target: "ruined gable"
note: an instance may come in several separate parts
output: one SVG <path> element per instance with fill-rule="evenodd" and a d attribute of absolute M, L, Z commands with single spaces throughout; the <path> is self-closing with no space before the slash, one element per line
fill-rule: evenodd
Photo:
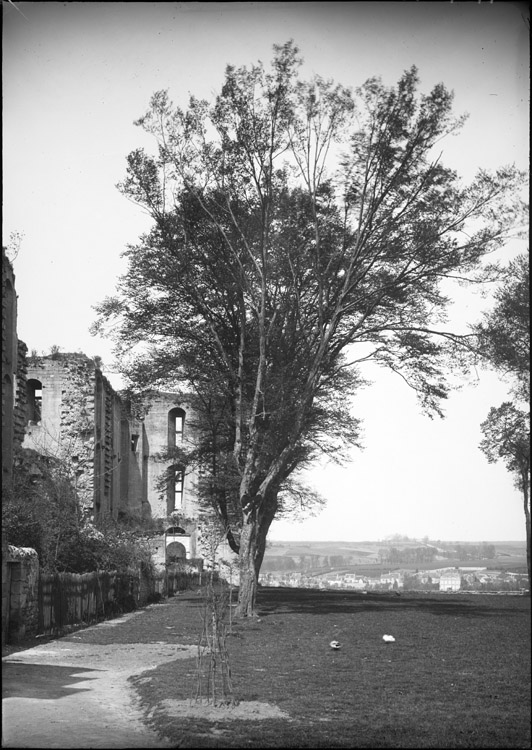
<path fill-rule="evenodd" d="M 95 388 L 95 365 L 91 359 L 81 354 L 58 354 L 45 357 L 37 357 L 30 360 L 27 372 L 27 394 L 26 433 L 23 447 L 33 449 L 40 453 L 66 462 L 74 473 L 76 488 L 81 505 L 88 510 L 92 508 L 94 500 Z"/>
<path fill-rule="evenodd" d="M 67 462 L 73 474 L 78 498 L 84 510 L 96 520 L 109 516 L 117 519 L 121 516 L 133 516 L 140 520 L 151 516 L 151 508 L 147 495 L 147 477 L 149 445 L 142 420 L 132 415 L 94 361 L 82 353 L 56 353 L 51 355 L 30 358 L 27 376 L 27 399 L 25 447 Z"/>

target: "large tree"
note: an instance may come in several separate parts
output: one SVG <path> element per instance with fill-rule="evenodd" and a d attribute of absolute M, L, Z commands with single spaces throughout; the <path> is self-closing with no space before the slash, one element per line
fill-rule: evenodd
<path fill-rule="evenodd" d="M 490 463 L 502 461 L 514 478 L 515 485 L 522 494 L 525 518 L 529 587 L 532 587 L 531 552 L 532 535 L 530 497 L 530 315 L 529 288 L 529 254 L 521 254 L 507 267 L 504 280 L 495 294 L 495 304 L 492 310 L 484 315 L 480 324 L 475 328 L 481 353 L 494 368 L 504 376 L 510 378 L 512 401 L 506 401 L 498 407 L 492 407 L 481 427 L 484 436 L 480 446 Z"/>
<path fill-rule="evenodd" d="M 468 335 L 450 332 L 444 318 L 448 299 L 441 283 L 447 279 L 477 279 L 484 256 L 502 245 L 521 208 L 514 195 L 522 177 L 514 168 L 502 168 L 493 176 L 482 170 L 470 185 L 462 185 L 456 173 L 442 164 L 437 144 L 462 124 L 452 114 L 452 94 L 440 82 L 426 95 L 419 93 L 417 68 L 408 69 L 391 89 L 375 77 L 355 91 L 316 76 L 308 81 L 301 80 L 299 50 L 292 42 L 274 48 L 273 66 L 227 67 L 223 87 L 212 104 L 191 97 L 187 110 L 174 106 L 164 90 L 153 95 L 147 114 L 137 122 L 159 144 L 156 157 L 140 149 L 130 154 L 122 192 L 149 212 L 155 224 L 126 254 L 130 267 L 119 283 L 117 295 L 98 306 L 100 331 L 111 321 L 119 360 L 132 388 L 179 387 L 196 393 L 203 438 L 207 493 L 227 529 L 228 540 L 240 557 L 239 614 L 253 614 L 257 581 L 269 529 L 295 471 L 327 445 L 326 434 L 335 434 L 330 453 L 345 440 L 356 442 L 358 429 L 348 409 L 349 395 L 360 383 L 360 369 L 369 359 L 398 373 L 418 392 L 422 407 L 438 415 L 449 388 L 445 375 L 464 347 Z"/>

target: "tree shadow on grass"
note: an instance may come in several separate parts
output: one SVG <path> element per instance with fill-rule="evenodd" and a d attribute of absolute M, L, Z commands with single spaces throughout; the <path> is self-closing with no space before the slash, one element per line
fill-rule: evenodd
<path fill-rule="evenodd" d="M 260 617 L 284 613 L 307 614 L 355 614 L 359 612 L 395 610 L 413 610 L 438 615 L 447 615 L 473 617 L 484 617 L 522 615 L 524 608 L 522 602 L 508 601 L 502 606 L 494 600 L 493 605 L 478 600 L 473 596 L 467 598 L 463 595 L 454 596 L 446 594 L 434 595 L 426 594 L 386 592 L 372 592 L 365 594 L 358 592 L 287 588 L 264 588 L 259 589 L 257 600 Z"/>
<path fill-rule="evenodd" d="M 88 691 L 88 688 L 74 688 L 75 683 L 95 679 L 84 675 L 83 673 L 97 671 L 93 669 L 74 666 L 63 666 L 36 664 L 30 664 L 12 661 L 2 661 L 2 698 L 28 698 L 46 700 L 53 700 L 68 696 L 74 693 Z"/>

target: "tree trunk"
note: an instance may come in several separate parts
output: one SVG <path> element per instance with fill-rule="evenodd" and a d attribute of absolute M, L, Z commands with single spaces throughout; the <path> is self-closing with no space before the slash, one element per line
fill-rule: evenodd
<path fill-rule="evenodd" d="M 235 614 L 238 617 L 252 617 L 255 613 L 255 605 L 258 580 L 255 563 L 255 559 L 258 544 L 256 524 L 249 520 L 242 529 L 240 544 L 239 569 L 239 589 L 238 602 Z"/>
<path fill-rule="evenodd" d="M 256 615 L 256 598 L 259 574 L 265 552 L 267 535 L 277 509 L 277 497 L 276 493 L 266 504 L 263 500 L 262 507 L 257 511 L 253 511 L 244 521 L 240 542 L 239 571 L 240 577 L 238 602 L 235 614 L 239 617 L 252 617 Z"/>
<path fill-rule="evenodd" d="M 530 594 L 532 595 L 532 582 L 531 559 L 532 531 L 530 505 L 528 481 L 526 481 L 523 488 L 526 531 L 527 559 L 527 564 L 529 587 Z"/>

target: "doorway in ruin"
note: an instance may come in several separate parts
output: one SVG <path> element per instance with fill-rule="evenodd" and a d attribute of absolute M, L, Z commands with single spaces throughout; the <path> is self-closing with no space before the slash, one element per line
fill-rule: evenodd
<path fill-rule="evenodd" d="M 180 562 L 184 562 L 186 559 L 186 549 L 184 545 L 176 541 L 172 541 L 166 548 L 166 560 L 167 564 L 170 564 Z"/>

